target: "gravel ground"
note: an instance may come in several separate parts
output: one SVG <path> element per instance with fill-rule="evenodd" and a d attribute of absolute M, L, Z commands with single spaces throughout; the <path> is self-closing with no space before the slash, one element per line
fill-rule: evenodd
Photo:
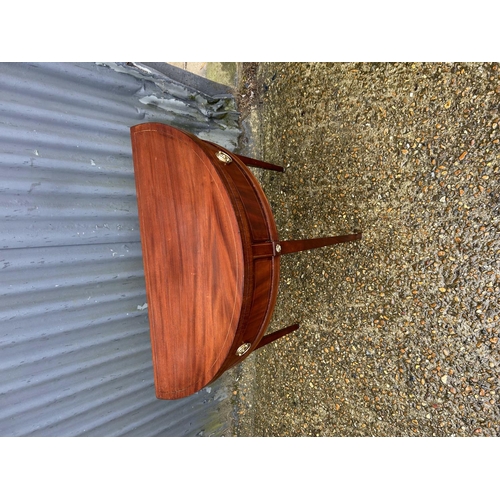
<path fill-rule="evenodd" d="M 237 369 L 238 382 L 233 393 L 237 408 L 233 435 L 244 436 L 494 436 L 500 435 L 499 338 L 500 254 L 499 225 L 500 193 L 499 172 L 500 64 L 335 64 L 264 63 L 244 65 L 239 91 L 247 139 L 241 151 L 286 167 L 285 174 L 256 170 L 274 211 L 281 240 L 300 239 L 363 231 L 363 240 L 282 257 L 279 298 L 269 332 L 300 321 L 301 329 L 255 353 Z"/>

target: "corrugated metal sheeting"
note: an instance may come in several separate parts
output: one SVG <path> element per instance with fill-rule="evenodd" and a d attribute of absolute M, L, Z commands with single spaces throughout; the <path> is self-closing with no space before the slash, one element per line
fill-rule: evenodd
<path fill-rule="evenodd" d="M 151 435 L 179 436 L 224 434 L 227 424 L 220 405 L 228 402 L 224 378 L 192 397 L 177 401 L 162 401 L 155 399 L 143 270 L 129 131 L 129 127 L 139 122 L 156 121 L 172 124 L 234 150 L 239 133 L 233 99 L 228 95 L 208 96 L 145 67 L 122 64 L 0 64 L 0 436 Z"/>

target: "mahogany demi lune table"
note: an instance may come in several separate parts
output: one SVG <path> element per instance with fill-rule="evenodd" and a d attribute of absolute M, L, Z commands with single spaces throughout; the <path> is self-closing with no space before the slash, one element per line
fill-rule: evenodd
<path fill-rule="evenodd" d="M 158 123 L 145 123 L 131 127 L 132 146 L 144 267 L 156 394 L 158 399 L 176 399 L 188 396 L 200 390 L 255 350 L 297 329 L 297 324 L 264 336 L 272 315 L 278 292 L 280 256 L 284 254 L 359 239 L 362 233 L 310 240 L 280 241 L 270 206 L 263 191 L 247 165 L 279 171 L 284 171 L 282 167 L 232 153 L 219 146 L 167 125 Z"/>

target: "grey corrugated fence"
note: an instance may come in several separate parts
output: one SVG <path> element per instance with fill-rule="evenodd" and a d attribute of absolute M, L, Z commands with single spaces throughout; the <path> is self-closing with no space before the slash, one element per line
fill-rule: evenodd
<path fill-rule="evenodd" d="M 183 436 L 225 433 L 228 415 L 220 409 L 228 402 L 227 377 L 192 397 L 177 401 L 155 400 L 147 311 L 129 131 L 129 127 L 139 122 L 158 121 L 175 125 L 234 150 L 240 132 L 233 98 L 222 87 L 200 80 L 210 94 L 159 72 L 166 66 L 80 63 L 46 64 L 0 64 L 0 436 L 151 435 Z"/>

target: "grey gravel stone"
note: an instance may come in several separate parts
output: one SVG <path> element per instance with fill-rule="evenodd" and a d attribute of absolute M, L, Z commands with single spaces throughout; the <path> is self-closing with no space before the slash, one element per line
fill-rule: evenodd
<path fill-rule="evenodd" d="M 363 240 L 282 257 L 279 297 L 269 332 L 299 321 L 300 330 L 254 353 L 238 370 L 239 381 L 233 393 L 237 404 L 234 435 L 275 436 L 495 436 L 500 435 L 500 360 L 498 339 L 500 319 L 500 194 L 499 175 L 500 63 L 371 64 L 267 63 L 244 67 L 240 84 L 252 89 L 252 101 L 240 100 L 248 137 L 241 152 L 287 167 L 285 174 L 254 170 L 271 202 L 281 239 L 301 239 L 363 231 Z"/>

